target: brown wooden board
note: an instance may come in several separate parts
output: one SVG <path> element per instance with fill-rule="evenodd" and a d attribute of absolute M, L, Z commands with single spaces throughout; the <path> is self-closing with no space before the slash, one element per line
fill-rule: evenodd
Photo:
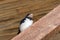
<path fill-rule="evenodd" d="M 19 21 L 23 18 L 24 18 L 25 15 L 30 12 L 34 14 L 34 22 L 35 22 L 39 19 L 45 15 L 58 5 L 60 4 L 60 0 L 3 0 L 1 1 L 0 2 L 0 40 L 7 40 L 11 39 L 13 36 L 14 35 L 15 36 L 16 35 L 18 31 L 17 30 L 19 29 L 17 29 L 19 25 Z M 5 37 L 6 35 L 6 39 Z M 18 10 L 20 11 L 17 11 Z M 9 39 L 7 39 L 7 38 L 8 38 Z"/>
<path fill-rule="evenodd" d="M 36 22 L 29 28 L 22 32 L 11 40 L 42 40 L 44 37 L 52 32 L 52 34 L 55 29 L 56 31 L 56 28 L 60 27 L 59 24 L 60 26 L 60 5 L 57 7 L 45 16 L 40 19 Z M 44 38 L 44 40 L 45 40 L 45 39 Z"/>

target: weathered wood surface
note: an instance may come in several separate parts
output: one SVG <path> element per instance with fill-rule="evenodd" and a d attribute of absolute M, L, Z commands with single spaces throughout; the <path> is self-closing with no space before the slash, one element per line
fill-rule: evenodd
<path fill-rule="evenodd" d="M 3 4 L 16 1 L 18 0 L 0 0 L 0 4 Z"/>
<path fill-rule="evenodd" d="M 56 33 L 58 30 L 57 28 L 60 28 L 59 24 L 60 26 L 60 5 L 57 7 L 45 16 L 40 19 L 36 22 L 29 28 L 22 32 L 14 38 L 11 40 L 42 40 L 43 39 L 46 40 L 49 38 L 47 37 L 47 39 L 45 36 L 47 35 L 50 36 L 48 35 L 52 32 L 52 35 L 50 35 L 51 36 L 55 34 L 53 34 L 55 30 Z M 44 38 L 44 37 L 46 38 L 44 39 Z M 60 32 L 60 29 L 59 30 Z M 60 40 L 60 39 L 59 38 L 59 40 Z"/>
<path fill-rule="evenodd" d="M 7 37 L 6 38 L 8 37 L 8 34 L 10 37 L 7 39 L 6 40 L 9 40 L 11 37 L 13 37 L 13 35 L 16 35 L 17 32 L 17 28 L 19 26 L 19 22 L 28 13 L 30 12 L 34 14 L 34 21 L 37 21 L 37 20 L 52 10 L 53 8 L 55 8 L 56 6 L 60 4 L 60 0 L 3 0 L 3 1 L 0 1 L 0 38 L 1 40 L 5 40 L 5 39 L 3 39 L 5 35 L 6 36 L 7 35 Z M 12 35 L 12 36 L 11 35 Z M 3 37 L 3 38 L 2 37 Z"/>

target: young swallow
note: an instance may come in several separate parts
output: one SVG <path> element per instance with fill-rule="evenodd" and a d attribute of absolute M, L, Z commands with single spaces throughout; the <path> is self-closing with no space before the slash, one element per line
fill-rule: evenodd
<path fill-rule="evenodd" d="M 18 34 L 23 31 L 30 27 L 33 23 L 33 14 L 27 14 L 20 22 Z"/>

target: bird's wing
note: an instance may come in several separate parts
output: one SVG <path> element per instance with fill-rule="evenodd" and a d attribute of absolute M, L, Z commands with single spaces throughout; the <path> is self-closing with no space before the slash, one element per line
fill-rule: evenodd
<path fill-rule="evenodd" d="M 25 18 L 21 20 L 20 23 L 20 24 L 24 23 L 25 19 Z"/>

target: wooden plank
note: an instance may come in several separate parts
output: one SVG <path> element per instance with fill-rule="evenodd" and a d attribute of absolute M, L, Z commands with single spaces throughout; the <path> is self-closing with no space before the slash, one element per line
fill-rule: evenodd
<path fill-rule="evenodd" d="M 41 40 L 42 39 L 47 35 L 52 32 L 54 32 L 52 31 L 57 29 L 55 28 L 58 28 L 60 24 L 60 5 L 57 7 L 45 16 L 40 19 L 36 22 L 29 28 L 22 32 L 18 35 L 12 39 L 10 40 Z"/>
<path fill-rule="evenodd" d="M 0 0 L 0 4 L 9 3 L 9 2 L 18 1 L 16 0 Z"/>
<path fill-rule="evenodd" d="M 6 35 L 10 36 L 11 38 L 13 35 L 16 35 L 18 31 L 17 32 L 18 25 L 19 27 L 19 22 L 26 14 L 30 12 L 34 14 L 34 22 L 38 20 L 40 18 L 45 15 L 54 8 L 58 5 L 60 4 L 60 0 L 45 0 L 47 1 L 43 0 L 3 0 L 5 1 L 0 1 L 0 40 L 3 40 L 3 37 L 4 39 L 5 40 L 9 40 L 9 38 L 7 39 L 4 38 Z M 20 12 L 19 13 L 15 10 L 18 9 Z M 15 30 L 17 31 L 12 31 Z M 12 29 L 12 30 L 11 30 L 11 29 Z M 12 35 L 12 36 L 11 36 L 11 35 Z"/>
<path fill-rule="evenodd" d="M 3 10 L 2 11 L 3 13 L 0 14 L 1 17 L 0 17 L 0 21 L 4 21 L 4 20 L 12 19 L 13 18 L 15 19 L 15 17 L 19 16 L 18 17 L 21 17 L 21 15 L 23 15 L 24 16 L 27 11 L 27 13 L 30 12 L 30 8 L 31 8 L 31 12 L 34 14 L 34 17 L 36 15 L 36 16 L 39 15 L 40 16 L 41 14 L 47 14 L 47 12 L 49 12 L 52 8 L 54 8 L 56 5 L 53 6 L 52 4 L 49 3 L 50 5 L 48 6 L 48 4 L 46 4 L 46 3 L 48 3 L 48 1 L 45 2 L 45 3 L 40 4 L 41 2 L 40 1 L 39 2 L 38 1 L 33 3 L 33 1 L 28 3 L 27 6 L 25 6 L 21 8 L 20 6 L 20 13 L 21 15 L 18 15 L 17 12 L 15 11 L 16 9 L 7 12 L 7 11 L 6 12 L 3 12 Z M 9 7 L 5 7 L 8 8 L 10 10 Z M 46 6 L 43 5 L 46 4 Z M 36 4 L 37 6 L 34 5 Z M 31 8 L 31 6 L 33 7 Z M 45 11 L 44 13 L 43 11 Z M 23 14 L 21 14 L 22 12 Z M 41 1 L 44 2 L 44 1 Z M 52 1 L 49 1 L 52 2 Z M 53 4 L 54 4 L 54 1 Z M 20 21 L 20 20 L 17 20 Z M 31 4 L 33 4 L 31 5 Z M 37 8 L 35 9 L 35 8 Z M 39 8 L 41 8 L 39 9 Z M 29 9 L 27 10 L 27 9 Z M 23 3 L 24 4 L 24 3 Z M 38 5 L 37 4 L 38 4 Z M 42 6 L 41 5 L 42 5 Z M 41 7 L 40 6 L 41 6 Z M 48 8 L 47 8 L 48 7 Z M 45 8 L 46 8 L 46 9 Z M 4 10 L 5 11 L 5 10 Z M 28 11 L 29 10 L 29 11 Z M 11 13 L 10 13 L 11 12 Z M 37 14 L 36 13 L 37 13 Z M 21 18 L 20 18 L 21 19 Z"/>
<path fill-rule="evenodd" d="M 58 28 L 54 28 L 56 29 L 52 31 L 43 38 L 41 39 L 44 40 L 60 40 L 60 32 L 59 34 L 60 30 L 60 25 L 58 26 L 56 27 Z"/>

